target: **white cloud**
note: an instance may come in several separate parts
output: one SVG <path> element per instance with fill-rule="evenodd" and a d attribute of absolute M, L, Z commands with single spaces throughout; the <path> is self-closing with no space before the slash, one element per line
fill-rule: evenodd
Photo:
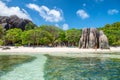
<path fill-rule="evenodd" d="M 59 24 L 55 24 L 56 27 L 59 27 Z"/>
<path fill-rule="evenodd" d="M 52 22 L 58 22 L 62 20 L 63 20 L 62 11 L 63 10 L 51 9 L 47 8 L 49 7 L 43 6 L 39 6 L 35 4 L 31 4 L 31 3 L 27 5 L 27 7 L 36 11 L 39 12 L 40 16 L 47 21 Z"/>
<path fill-rule="evenodd" d="M 89 17 L 88 13 L 81 9 L 79 10 L 75 13 L 83 19 L 89 18 Z"/>
<path fill-rule="evenodd" d="M 113 15 L 119 13 L 119 10 L 115 9 L 110 9 L 109 11 L 108 9 L 108 14 Z"/>
<path fill-rule="evenodd" d="M 10 7 L 6 6 L 6 4 L 1 1 L 0 2 L 0 16 L 7 16 L 16 15 L 21 18 L 26 19 L 30 19 L 31 21 L 31 19 L 28 13 L 26 13 L 28 12 L 23 9 L 22 10 L 18 7 Z"/>
<path fill-rule="evenodd" d="M 68 30 L 69 29 L 69 25 L 67 24 L 63 24 L 63 30 Z"/>
<path fill-rule="evenodd" d="M 86 3 L 83 3 L 83 7 L 87 6 L 86 5 Z"/>

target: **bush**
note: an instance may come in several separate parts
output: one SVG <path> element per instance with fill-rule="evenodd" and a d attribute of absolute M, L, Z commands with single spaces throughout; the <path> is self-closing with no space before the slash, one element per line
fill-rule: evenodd
<path fill-rule="evenodd" d="M 16 43 L 15 46 L 22 46 L 22 44 Z"/>
<path fill-rule="evenodd" d="M 0 39 L 0 45 L 1 47 L 4 43 L 3 40 Z"/>

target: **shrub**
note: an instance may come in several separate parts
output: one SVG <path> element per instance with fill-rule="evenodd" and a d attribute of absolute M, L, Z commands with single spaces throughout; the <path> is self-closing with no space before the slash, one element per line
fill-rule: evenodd
<path fill-rule="evenodd" d="M 3 40 L 0 39 L 0 45 L 1 47 L 4 43 Z"/>

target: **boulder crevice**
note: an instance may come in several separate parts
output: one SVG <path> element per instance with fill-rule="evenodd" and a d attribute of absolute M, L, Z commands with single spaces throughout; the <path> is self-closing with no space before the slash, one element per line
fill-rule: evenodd
<path fill-rule="evenodd" d="M 104 49 L 109 49 L 109 45 L 107 36 L 105 35 L 103 31 L 99 31 L 95 28 L 84 28 L 83 30 L 82 28 L 82 33 L 81 37 L 79 41 L 79 48 L 91 48 L 95 49 L 99 48 Z"/>

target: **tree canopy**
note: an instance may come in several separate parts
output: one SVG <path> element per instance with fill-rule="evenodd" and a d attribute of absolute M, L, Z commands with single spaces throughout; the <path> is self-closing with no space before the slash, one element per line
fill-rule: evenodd
<path fill-rule="evenodd" d="M 104 27 L 100 28 L 100 29 L 104 31 L 108 38 L 109 42 L 110 45 L 115 46 L 119 46 L 120 44 L 120 22 L 117 22 L 112 24 L 106 24 Z"/>
<path fill-rule="evenodd" d="M 0 44 L 6 43 L 6 45 L 10 44 L 12 45 L 19 44 L 24 45 L 31 46 L 35 45 L 34 46 L 38 45 L 36 46 L 53 46 L 51 47 L 60 46 L 78 46 L 78 44 L 82 31 L 81 29 L 70 29 L 65 31 L 58 27 L 50 25 L 42 25 L 38 27 L 35 27 L 35 25 L 31 23 L 30 22 L 27 26 L 26 24 L 26 30 L 22 31 L 21 29 L 16 28 L 10 29 L 6 31 L 5 31 L 1 25 L 0 26 Z M 116 22 L 116 23 L 111 24 L 107 24 L 103 27 L 97 29 L 102 30 L 103 30 L 106 35 L 107 35 L 109 42 L 110 45 L 113 46 L 119 46 L 120 44 L 120 22 Z"/>
<path fill-rule="evenodd" d="M 81 35 L 81 30 L 77 29 L 70 29 L 66 31 L 65 36 L 66 34 L 66 39 L 70 45 L 71 46 L 75 46 L 73 45 L 77 46 Z"/>
<path fill-rule="evenodd" d="M 24 31 L 21 36 L 22 42 L 22 44 L 35 45 L 45 45 L 50 43 L 51 39 L 51 35 L 46 31 L 44 31 L 40 29 L 34 29 L 32 30 Z"/>
<path fill-rule="evenodd" d="M 51 38 L 51 45 L 54 46 L 56 45 L 56 42 L 57 44 L 60 38 L 60 36 L 63 31 L 63 30 L 55 26 L 42 25 L 41 27 L 40 25 L 40 28 L 41 30 L 49 32 L 49 33 L 52 37 Z"/>
<path fill-rule="evenodd" d="M 25 30 L 30 30 L 35 28 L 37 26 L 31 22 L 30 22 L 25 26 Z"/>
<path fill-rule="evenodd" d="M 21 41 L 21 37 L 20 37 L 22 33 L 22 30 L 17 28 L 13 28 L 15 29 L 11 29 L 6 32 L 5 38 L 8 44 L 9 43 L 13 44 L 17 42 L 19 43 Z"/>

